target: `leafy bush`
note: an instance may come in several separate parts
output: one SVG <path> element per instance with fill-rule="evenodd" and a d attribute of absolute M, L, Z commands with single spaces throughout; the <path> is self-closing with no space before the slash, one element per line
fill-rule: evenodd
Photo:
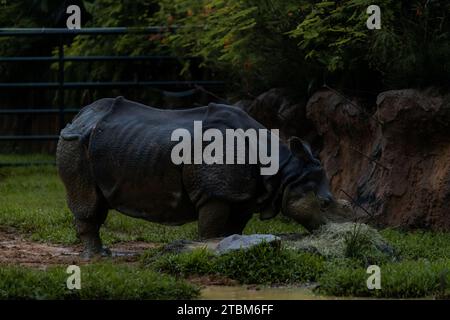
<path fill-rule="evenodd" d="M 236 79 L 242 79 L 247 90 L 257 87 L 284 85 L 299 90 L 320 86 L 324 81 L 340 86 L 352 85 L 354 90 L 365 85 L 373 89 L 380 85 L 375 80 L 381 78 L 384 86 L 397 87 L 448 83 L 450 71 L 450 20 L 446 12 L 450 12 L 450 4 L 446 1 L 409 1 L 383 0 L 376 3 L 381 7 L 382 21 L 382 30 L 368 30 L 366 26 L 368 6 L 374 3 L 369 0 L 338 0 L 332 1 L 298 0 L 279 1 L 265 0 L 261 1 L 221 0 L 208 1 L 170 0 L 161 0 L 159 13 L 151 20 L 163 24 L 188 26 L 179 30 L 175 34 L 167 33 L 163 44 L 175 52 L 201 56 L 208 65 L 233 72 Z"/>
<path fill-rule="evenodd" d="M 164 46 L 180 55 L 191 55 L 201 57 L 207 67 L 221 71 L 236 83 L 233 89 L 243 94 L 254 93 L 267 88 L 281 86 L 305 92 L 317 73 L 315 65 L 305 63 L 302 54 L 298 49 L 297 43 L 289 37 L 288 32 L 295 28 L 298 22 L 295 10 L 302 1 L 242 0 L 225 1 L 221 0 L 206 1 L 168 0 L 161 0 L 160 9 L 152 20 L 155 24 L 176 25 L 184 26 L 175 33 L 164 33 Z"/>
<path fill-rule="evenodd" d="M 184 79 L 191 79 L 210 70 L 214 72 L 211 76 L 229 79 L 234 85 L 230 89 L 236 94 L 253 96 L 266 89 L 273 87 L 286 87 L 299 94 L 311 92 L 325 83 L 354 90 L 367 89 L 375 93 L 379 89 L 415 86 L 443 85 L 449 82 L 450 68 L 450 2 L 443 0 L 427 1 L 381 0 L 376 3 L 381 9 L 382 26 L 380 30 L 367 30 L 367 7 L 374 2 L 370 0 L 336 0 L 330 1 L 308 0 L 195 0 L 148 0 L 126 1 L 100 0 L 86 1 L 85 6 L 93 18 L 83 26 L 88 27 L 115 27 L 120 26 L 137 27 L 156 25 L 181 28 L 148 36 L 127 35 L 113 38 L 90 36 L 77 36 L 66 48 L 69 55 L 132 55 L 165 53 L 182 57 L 200 57 L 205 68 L 201 71 L 191 67 L 190 60 L 179 58 L 185 68 L 173 68 L 166 65 L 160 69 L 153 65 L 150 70 L 157 70 L 157 76 L 173 78 L 179 75 Z M 80 81 L 111 79 L 131 79 L 148 75 L 150 66 L 93 62 L 88 64 L 77 64 L 67 63 L 67 78 L 76 78 Z M 29 6 L 28 1 L 6 3 L 0 16 L 0 23 L 5 26 L 34 27 L 48 23 L 53 2 L 47 8 L 36 10 L 34 15 L 27 16 L 22 13 Z M 11 45 L 10 40 L 4 40 L 4 46 L 0 40 L 0 52 L 7 55 L 19 55 L 22 47 Z M 153 95 L 147 91 L 140 93 L 147 102 Z"/>
<path fill-rule="evenodd" d="M 376 3 L 381 8 L 382 25 L 380 30 L 369 31 L 366 26 L 367 15 L 366 8 L 374 2 L 367 0 L 346 0 L 344 1 L 311 1 L 303 7 L 308 13 L 307 17 L 290 34 L 295 38 L 300 40 L 299 44 L 301 48 L 305 50 L 305 56 L 326 66 L 329 71 L 361 69 L 363 64 L 369 64 L 371 73 L 379 71 L 384 78 L 386 84 L 392 86 L 411 86 L 437 84 L 447 81 L 450 73 L 450 64 L 448 60 L 450 53 L 450 20 L 448 14 L 450 7 L 449 1 L 409 1 L 383 0 Z"/>

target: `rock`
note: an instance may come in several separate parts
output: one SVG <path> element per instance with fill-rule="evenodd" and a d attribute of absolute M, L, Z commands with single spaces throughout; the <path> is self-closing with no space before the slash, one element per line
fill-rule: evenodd
<path fill-rule="evenodd" d="M 265 243 L 269 243 L 279 245 L 281 240 L 279 237 L 273 235 L 267 234 L 240 235 L 235 234 L 227 237 L 220 241 L 215 251 L 219 254 L 223 254 L 234 250 L 247 249 L 265 242 Z"/>
<path fill-rule="evenodd" d="M 268 128 L 280 129 L 280 139 L 285 140 L 295 135 L 311 143 L 314 151 L 320 151 L 319 157 L 330 181 L 331 190 L 336 198 L 344 198 L 358 204 L 353 206 L 357 217 L 367 222 L 366 218 L 380 226 L 428 229 L 450 231 L 450 217 L 448 206 L 450 195 L 450 94 L 433 89 L 422 90 L 410 89 L 381 92 L 377 97 L 345 96 L 337 91 L 323 88 L 312 95 L 306 104 L 302 99 L 293 98 L 285 89 L 272 89 L 258 96 L 249 106 L 247 101 L 244 108 L 251 116 Z M 344 213 L 344 206 L 337 213 Z"/>
<path fill-rule="evenodd" d="M 164 246 L 164 252 L 169 253 L 174 253 L 178 254 L 179 253 L 190 252 L 194 250 L 201 249 L 205 249 L 211 252 L 215 253 L 219 242 L 223 239 L 219 238 L 215 239 L 210 239 L 203 241 L 178 240 L 176 240 Z"/>
<path fill-rule="evenodd" d="M 389 91 L 379 94 L 376 101 L 366 101 L 353 97 L 346 98 L 334 91 L 325 89 L 317 92 L 311 97 L 307 105 L 307 118 L 314 124 L 316 132 L 321 136 L 323 148 L 320 153 L 320 159 L 330 180 L 331 189 L 336 197 L 352 197 L 359 206 L 354 207 L 359 216 L 369 217 L 380 226 L 411 228 L 429 228 L 435 230 L 450 230 L 450 218 L 448 204 L 450 197 L 450 94 L 441 94 L 435 90 L 416 90 L 412 89 Z"/>
<path fill-rule="evenodd" d="M 201 241 L 177 240 L 164 246 L 164 251 L 168 253 L 177 253 L 190 252 L 199 249 L 205 249 L 213 253 L 221 254 L 240 249 L 248 249 L 264 242 L 279 245 L 281 240 L 279 237 L 273 235 L 267 234 L 239 235 L 235 234 L 224 238 L 218 238 Z"/>

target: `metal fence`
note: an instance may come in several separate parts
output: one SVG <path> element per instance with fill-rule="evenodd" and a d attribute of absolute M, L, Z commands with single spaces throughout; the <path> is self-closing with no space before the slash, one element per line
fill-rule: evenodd
<path fill-rule="evenodd" d="M 80 109 L 65 108 L 65 91 L 74 89 L 87 88 L 93 89 L 100 88 L 165 88 L 173 88 L 173 87 L 190 89 L 197 86 L 207 87 L 214 86 L 224 86 L 224 81 L 206 81 L 202 80 L 190 81 L 125 81 L 103 82 L 76 82 L 66 81 L 64 69 L 65 62 L 103 61 L 107 62 L 122 61 L 142 61 L 158 59 L 178 59 L 178 57 L 157 55 L 139 56 L 66 56 L 64 50 L 64 41 L 66 36 L 83 35 L 90 35 L 109 36 L 131 34 L 156 34 L 168 31 L 168 27 L 155 27 L 143 28 L 85 28 L 77 30 L 73 30 L 62 28 L 0 28 L 0 37 L 56 37 L 58 41 L 58 55 L 46 57 L 39 56 L 21 57 L 0 57 L 0 63 L 17 62 L 58 62 L 58 73 L 57 82 L 34 82 L 0 83 L 0 89 L 9 89 L 14 88 L 33 89 L 37 88 L 53 90 L 57 90 L 57 106 L 46 108 L 28 108 L 24 109 L 14 108 L 8 108 L 0 109 L 0 115 L 17 115 L 30 114 L 35 115 L 54 114 L 59 116 L 59 130 L 65 126 L 65 114 L 76 114 Z M 53 133 L 42 135 L 0 135 L 0 141 L 50 141 L 58 139 L 58 134 Z M 4 163 L 0 162 L 0 166 L 7 166 L 41 164 L 48 164 L 45 162 L 13 163 Z M 169 31 L 176 32 L 177 27 L 172 27 Z"/>

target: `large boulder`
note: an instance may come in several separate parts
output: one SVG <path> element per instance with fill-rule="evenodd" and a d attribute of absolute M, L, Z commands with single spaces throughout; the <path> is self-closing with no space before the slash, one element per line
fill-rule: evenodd
<path fill-rule="evenodd" d="M 320 150 L 319 157 L 329 177 L 332 190 L 336 198 L 344 198 L 351 202 L 359 217 L 365 217 L 381 226 L 385 226 L 450 230 L 450 95 L 432 89 L 422 90 L 411 89 L 387 91 L 379 94 L 376 99 L 348 96 L 330 88 L 324 88 L 315 93 L 305 105 L 303 99 L 296 100 L 283 89 L 273 89 L 260 95 L 250 104 L 246 105 L 245 110 L 267 127 L 280 129 L 281 138 L 285 140 L 294 134 L 310 142 L 315 150 Z"/>
<path fill-rule="evenodd" d="M 245 250 L 260 244 L 265 243 L 269 243 L 275 245 L 279 245 L 281 240 L 279 237 L 269 234 L 262 234 L 244 235 L 240 235 L 236 234 L 227 237 L 221 240 L 218 244 L 216 248 L 217 253 L 222 254 L 237 250 Z"/>
<path fill-rule="evenodd" d="M 335 194 L 351 197 L 359 205 L 355 206 L 362 214 L 373 215 L 372 220 L 384 226 L 394 226 L 450 230 L 450 95 L 442 95 L 434 90 L 421 91 L 409 89 L 383 92 L 378 96 L 374 112 L 367 112 L 358 99 L 345 97 L 332 90 L 322 90 L 313 95 L 307 104 L 307 116 L 314 124 L 316 130 L 323 140 L 323 148 L 320 154 L 320 158 L 330 179 L 332 189 Z"/>

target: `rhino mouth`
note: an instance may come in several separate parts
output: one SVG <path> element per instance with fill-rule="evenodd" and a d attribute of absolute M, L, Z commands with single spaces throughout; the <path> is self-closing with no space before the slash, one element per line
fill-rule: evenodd
<path fill-rule="evenodd" d="M 349 206 L 341 200 L 331 203 L 323 200 L 318 197 L 312 192 L 309 192 L 299 199 L 291 201 L 287 204 L 287 212 L 290 217 L 301 224 L 310 231 L 317 229 L 321 226 L 328 223 L 341 223 L 353 221 L 355 216 L 350 206 Z"/>

